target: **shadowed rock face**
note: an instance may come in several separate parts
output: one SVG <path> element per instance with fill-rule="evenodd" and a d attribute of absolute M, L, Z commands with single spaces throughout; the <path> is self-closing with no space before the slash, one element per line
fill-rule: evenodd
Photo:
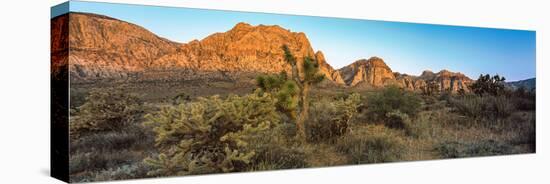
<path fill-rule="evenodd" d="M 58 23 L 63 24 L 69 24 L 69 34 L 70 50 L 69 63 L 72 82 L 86 81 L 98 79 L 126 79 L 138 76 L 147 79 L 156 79 L 168 76 L 181 78 L 214 77 L 223 77 L 227 75 L 237 75 L 241 73 L 278 73 L 282 71 L 290 72 L 290 65 L 284 61 L 284 54 L 281 48 L 284 44 L 288 45 L 298 60 L 299 69 L 301 69 L 302 58 L 308 56 L 315 58 L 320 62 L 321 70 L 329 79 L 338 83 L 343 83 L 338 74 L 326 61 L 321 52 L 314 52 L 305 34 L 290 31 L 277 26 L 254 26 L 244 23 L 239 23 L 227 32 L 213 34 L 201 40 L 195 40 L 184 44 L 173 42 L 158 36 L 139 26 L 104 16 L 84 13 L 72 13 L 60 16 L 71 20 Z M 163 75 L 174 71 L 178 71 L 176 75 Z M 59 19 L 51 19 L 57 25 Z"/>
<path fill-rule="evenodd" d="M 125 78 L 131 73 L 144 70 L 150 66 L 152 62 L 165 55 L 176 52 L 179 48 L 179 44 L 166 40 L 155 35 L 147 30 L 136 25 L 107 17 L 99 15 L 75 13 L 63 15 L 63 17 L 68 17 L 69 21 L 63 23 L 68 24 L 69 31 L 68 36 L 70 53 L 69 58 L 69 68 L 72 81 L 111 78 Z"/>

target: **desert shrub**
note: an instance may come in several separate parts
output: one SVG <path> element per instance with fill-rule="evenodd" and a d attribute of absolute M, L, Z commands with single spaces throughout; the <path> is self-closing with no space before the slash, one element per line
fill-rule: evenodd
<path fill-rule="evenodd" d="M 533 98 L 526 98 L 516 97 L 512 97 L 510 100 L 513 102 L 516 109 L 526 111 L 532 111 L 536 109 L 536 100 Z"/>
<path fill-rule="evenodd" d="M 434 149 L 444 158 L 456 158 L 467 157 L 484 156 L 501 155 L 510 154 L 514 151 L 512 146 L 505 143 L 492 140 L 483 140 L 485 141 L 473 142 L 469 143 L 452 141 L 448 142 L 444 142 L 437 145 Z"/>
<path fill-rule="evenodd" d="M 177 105 L 183 103 L 191 101 L 191 96 L 188 94 L 184 92 L 182 93 L 181 93 L 177 95 L 172 98 L 172 103 L 173 105 Z"/>
<path fill-rule="evenodd" d="M 450 98 L 449 103 L 455 108 L 457 112 L 464 115 L 475 118 L 486 118 L 490 119 L 505 118 L 511 115 L 515 110 L 514 104 L 510 100 L 504 96 L 479 96 L 470 95 L 451 99 Z"/>
<path fill-rule="evenodd" d="M 328 140 L 345 134 L 352 120 L 356 116 L 360 101 L 360 94 L 355 93 L 344 98 L 336 100 L 323 99 L 312 103 L 312 107 L 310 110 L 310 118 L 306 125 L 307 135 L 308 141 L 314 141 L 312 142 Z"/>
<path fill-rule="evenodd" d="M 446 91 L 441 92 L 441 94 L 439 96 L 439 100 L 442 101 L 447 101 L 453 96 L 452 91 L 444 90 Z"/>
<path fill-rule="evenodd" d="M 250 170 L 259 170 L 301 168 L 308 166 L 306 159 L 306 155 L 302 147 L 302 143 L 295 139 L 294 138 L 296 131 L 296 125 L 293 123 L 280 123 L 272 128 L 270 131 L 264 131 L 253 136 L 255 137 L 250 137 L 248 149 L 254 150 L 255 154 L 251 159 Z"/>
<path fill-rule="evenodd" d="M 515 134 L 513 138 L 509 142 L 515 145 L 522 145 L 528 146 L 530 152 L 534 152 L 536 144 L 536 121 L 535 112 L 516 112 L 507 119 L 507 123 L 508 127 L 503 131 L 509 132 Z"/>
<path fill-rule="evenodd" d="M 84 89 L 71 87 L 73 88 L 70 88 L 70 104 L 70 109 L 75 109 L 75 110 L 86 102 L 86 97 L 89 96 L 89 91 Z"/>
<path fill-rule="evenodd" d="M 105 169 L 117 167 L 121 165 L 128 164 L 138 161 L 143 158 L 142 152 L 126 150 L 111 150 L 109 151 L 104 151 L 82 152 L 77 152 L 70 155 L 69 160 L 69 172 L 72 174 L 81 172 L 86 171 L 100 171 Z"/>
<path fill-rule="evenodd" d="M 71 153 L 77 152 L 93 152 L 102 151 L 123 150 L 127 150 L 132 149 L 141 150 L 148 149 L 152 146 L 154 146 L 153 139 L 152 135 L 147 131 L 137 124 L 133 125 L 130 125 L 123 130 L 117 131 L 113 131 L 105 132 L 83 136 L 76 140 L 72 140 L 70 145 L 70 149 Z"/>
<path fill-rule="evenodd" d="M 373 94 L 367 97 L 367 101 L 366 102 L 368 117 L 373 120 L 386 120 L 388 113 L 396 111 L 399 111 L 406 114 L 411 117 L 415 117 L 420 109 L 420 98 L 413 94 L 402 90 L 395 86 L 389 86 L 381 92 Z"/>
<path fill-rule="evenodd" d="M 131 163 L 127 164 L 124 164 L 120 166 L 106 169 L 98 171 L 84 171 L 77 174 L 73 174 L 70 178 L 70 182 L 75 182 L 79 183 L 86 182 L 92 182 L 114 180 L 130 179 L 143 178 L 148 176 L 146 174 L 149 169 L 148 166 L 139 161 Z"/>
<path fill-rule="evenodd" d="M 147 165 L 141 162 L 135 162 L 137 163 L 127 164 L 115 168 L 111 168 L 95 173 L 93 177 L 92 175 L 93 180 L 91 181 L 103 181 L 114 180 L 131 179 L 142 178 L 147 176 L 148 169 L 149 169 Z"/>
<path fill-rule="evenodd" d="M 269 169 L 282 169 L 303 168 L 308 166 L 308 163 L 306 161 L 306 157 L 305 153 L 301 150 L 294 147 L 289 147 L 289 148 L 282 146 L 278 146 L 274 147 L 270 147 L 273 149 L 262 149 L 258 150 L 258 155 L 254 159 L 256 164 L 254 164 L 254 170 L 262 170 L 260 167 L 269 165 Z"/>
<path fill-rule="evenodd" d="M 259 133 L 267 130 L 279 123 L 280 118 L 275 105 L 276 101 L 267 93 L 257 91 L 253 94 L 242 96 L 229 95 L 226 99 L 222 99 L 218 96 L 213 96 L 206 98 L 199 98 L 197 101 L 164 108 L 156 113 L 146 115 L 146 125 L 152 126 L 156 135 L 155 142 L 160 154 L 155 157 L 146 159 L 143 161 L 154 169 L 147 174 L 155 176 L 160 175 L 178 175 L 223 172 L 243 171 L 248 169 L 251 158 L 255 155 L 255 151 L 249 148 L 249 141 L 257 137 Z"/>
<path fill-rule="evenodd" d="M 429 122 L 422 118 L 418 118 L 414 120 L 413 120 L 406 114 L 399 111 L 395 111 L 387 114 L 387 121 L 386 119 L 385 125 L 390 128 L 396 129 L 400 129 L 404 131 L 406 135 L 417 138 L 420 137 L 424 136 L 428 128 L 428 124 Z"/>
<path fill-rule="evenodd" d="M 397 161 L 403 158 L 405 146 L 403 142 L 399 137 L 392 133 L 383 129 L 380 131 L 373 132 L 366 135 L 358 134 L 350 134 L 340 138 L 335 145 L 336 149 L 343 154 L 345 154 L 349 159 L 351 164 L 377 163 Z"/>
<path fill-rule="evenodd" d="M 70 133 L 72 138 L 76 138 L 85 134 L 96 132 L 118 130 L 139 118 L 143 112 L 142 107 L 143 102 L 137 95 L 124 93 L 118 90 L 92 90 L 87 98 L 85 103 L 82 106 L 78 107 L 78 113 L 70 120 Z"/>

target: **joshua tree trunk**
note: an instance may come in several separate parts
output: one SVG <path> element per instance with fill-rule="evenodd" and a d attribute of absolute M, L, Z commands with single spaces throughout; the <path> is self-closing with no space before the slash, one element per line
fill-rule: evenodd
<path fill-rule="evenodd" d="M 306 137 L 306 133 L 305 122 L 308 118 L 309 113 L 309 104 L 308 99 L 309 89 L 309 85 L 305 84 L 302 89 L 301 92 L 301 99 L 302 107 L 296 123 L 297 129 L 297 136 L 300 140 L 305 141 Z"/>

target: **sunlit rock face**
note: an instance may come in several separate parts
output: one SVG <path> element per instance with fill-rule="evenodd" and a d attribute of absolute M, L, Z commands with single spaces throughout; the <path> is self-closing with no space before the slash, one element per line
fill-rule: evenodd
<path fill-rule="evenodd" d="M 201 40 L 195 40 L 188 43 L 176 43 L 160 37 L 141 27 L 130 23 L 99 15 L 79 13 L 71 13 L 63 16 L 67 18 L 52 20 L 61 24 L 69 24 L 69 33 L 70 51 L 69 62 L 72 79 L 76 81 L 82 80 L 107 79 L 124 79 L 135 76 L 154 78 L 163 73 L 180 70 L 188 72 L 178 72 L 179 75 L 174 77 L 190 78 L 196 77 L 198 73 L 210 73 L 214 76 L 219 72 L 236 74 L 248 72 L 263 73 L 278 73 L 282 71 L 290 72 L 290 65 L 285 62 L 281 45 L 287 45 L 298 59 L 300 70 L 303 57 L 309 56 L 316 59 L 319 63 L 321 72 L 326 75 L 326 78 L 336 83 L 343 84 L 342 80 L 337 72 L 329 65 L 320 51 L 314 52 L 305 34 L 291 31 L 277 26 L 269 26 L 263 25 L 253 26 L 246 23 L 238 23 L 229 31 L 222 33 L 215 33 Z M 209 75 L 199 75 L 204 78 Z M 62 21 L 69 18 L 71 21 Z"/>

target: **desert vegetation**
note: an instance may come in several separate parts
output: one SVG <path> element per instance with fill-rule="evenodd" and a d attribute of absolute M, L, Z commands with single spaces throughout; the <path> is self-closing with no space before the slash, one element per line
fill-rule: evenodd
<path fill-rule="evenodd" d="M 319 74 L 319 64 L 315 58 L 305 57 L 300 62 L 287 47 L 283 46 L 286 61 L 292 66 L 292 73 L 258 74 L 248 92 L 233 93 L 229 84 L 225 92 L 212 95 L 205 93 L 213 86 L 202 86 L 202 91 L 172 91 L 150 98 L 140 93 L 139 88 L 101 86 L 75 92 L 77 104 L 71 104 L 70 136 L 70 170 L 71 180 L 76 182 L 151 177 L 285 169 L 435 159 L 527 153 L 535 153 L 535 93 L 521 88 L 512 90 L 503 86 L 504 77 L 483 75 L 471 85 L 472 92 L 458 91 L 441 92 L 437 83 L 431 83 L 420 91 L 410 91 L 396 85 L 374 88 L 323 87 L 319 85 L 325 78 Z M 214 86 L 218 90 L 224 87 Z"/>

